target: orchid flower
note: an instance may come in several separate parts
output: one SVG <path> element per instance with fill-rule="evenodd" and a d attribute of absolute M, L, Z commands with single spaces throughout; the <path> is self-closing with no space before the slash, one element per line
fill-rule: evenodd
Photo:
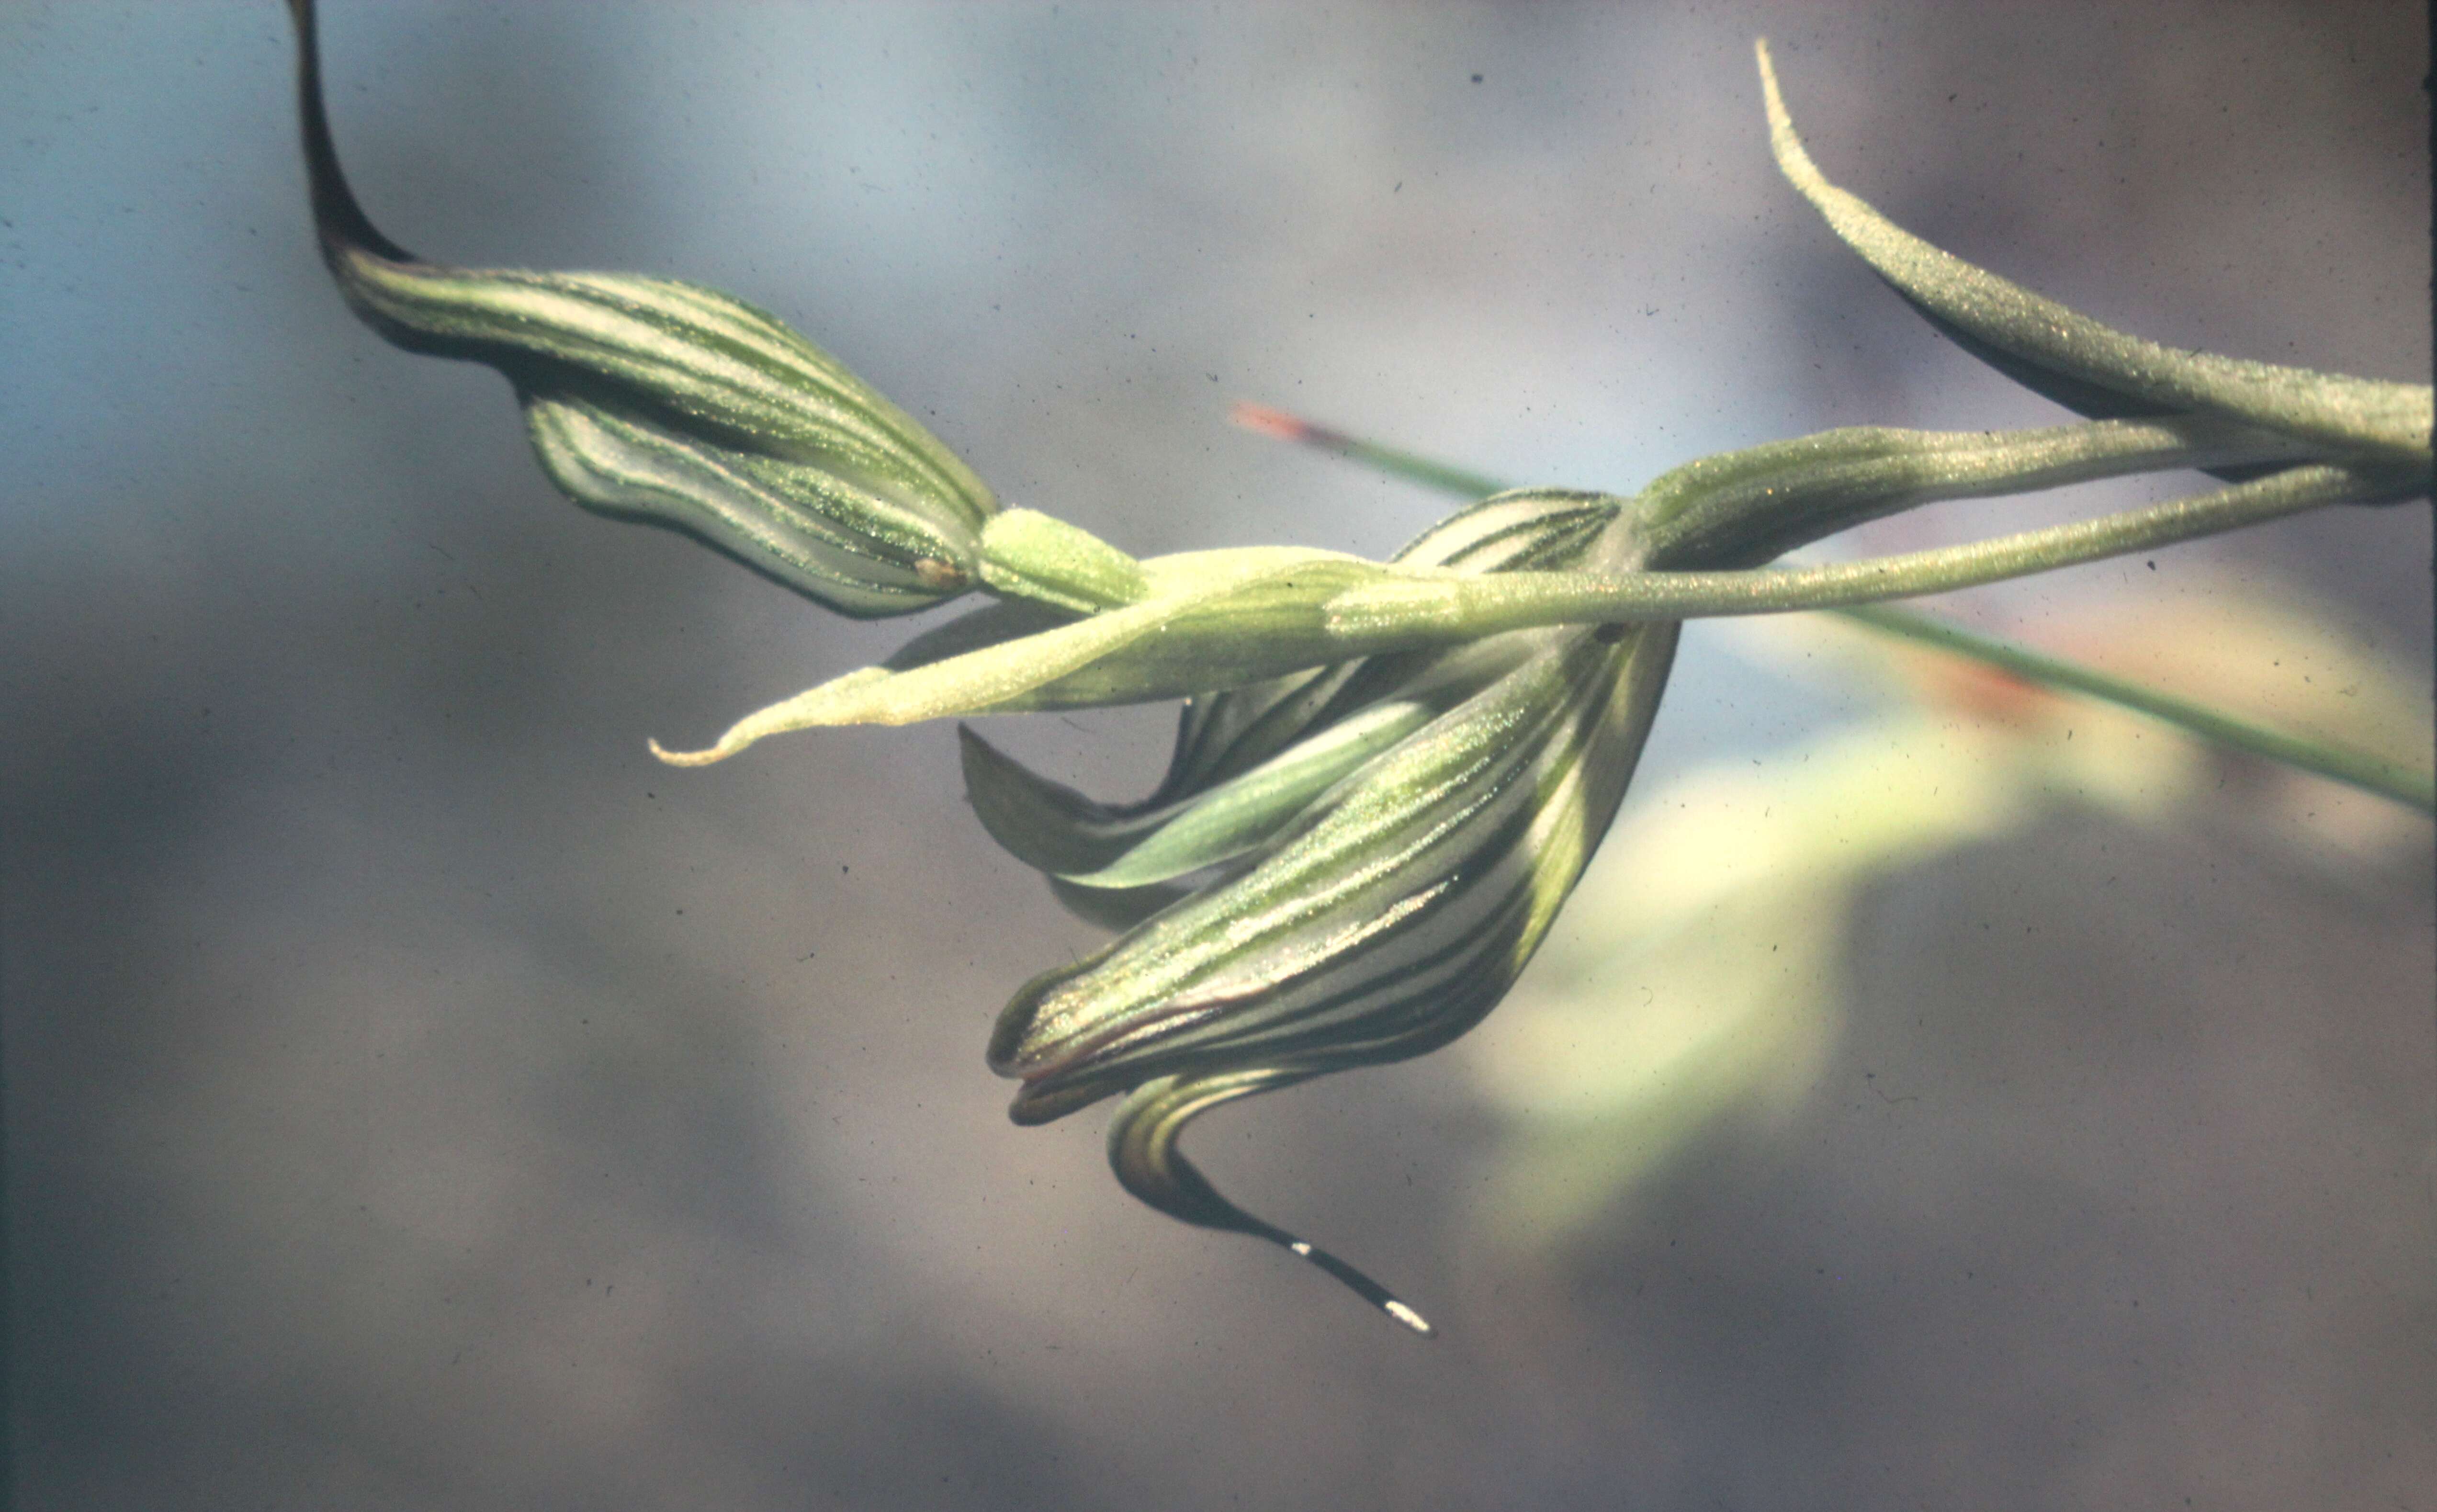
<path fill-rule="evenodd" d="M 2048 571 L 2334 504 L 2375 504 L 2425 494 L 2430 479 L 2430 390 L 2169 349 L 2104 326 L 1915 239 L 1821 175 L 1796 136 L 1763 45 L 1759 63 L 1780 167 L 1847 244 L 1964 350 L 2090 419 L 2017 433 L 1848 429 L 1688 462 L 1632 496 L 1542 488 L 1500 493 L 1458 511 L 1385 564 L 1309 548 L 1239 547 L 1139 559 L 1044 512 L 1002 508 L 989 486 L 920 424 L 777 318 L 706 288 L 629 274 L 462 269 L 417 259 L 373 227 L 342 175 L 324 107 L 312 0 L 289 0 L 299 36 L 299 116 L 321 252 L 347 302 L 398 346 L 489 363 L 510 379 L 545 473 L 586 509 L 681 531 L 835 611 L 862 618 L 914 612 L 977 590 L 992 601 L 915 638 L 896 656 L 746 716 L 701 751 L 655 751 L 678 765 L 718 761 L 786 730 L 1185 698 L 1168 777 L 1143 804 L 1102 805 L 1024 769 L 966 730 L 965 778 L 984 826 L 1080 910 L 1123 929 L 1105 948 L 1024 986 L 997 1019 L 987 1063 L 1020 1084 L 1011 1116 L 1029 1125 L 1120 1097 L 1108 1148 L 1119 1182 L 1148 1205 L 1189 1222 L 1262 1237 L 1317 1264 L 1420 1333 L 1421 1315 L 1348 1264 L 1229 1203 L 1182 1154 L 1181 1130 L 1211 1108 L 1335 1071 L 1418 1055 L 1464 1033 L 1500 1001 L 1539 945 L 1618 810 L 1658 708 L 1683 619 L 1870 603 Z M 1826 567 L 1770 567 L 1782 552 L 1919 504 L 2178 468 L 2211 470 L 2228 486 L 2183 501 L 1944 550 Z M 1950 650 L 2003 662 L 1989 647 L 1950 636 Z"/>

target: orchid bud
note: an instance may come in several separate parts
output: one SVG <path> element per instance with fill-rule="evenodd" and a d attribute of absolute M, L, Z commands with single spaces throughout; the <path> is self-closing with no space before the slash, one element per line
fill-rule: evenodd
<path fill-rule="evenodd" d="M 324 260 L 353 308 L 382 336 L 406 348 L 486 362 L 514 383 L 540 460 L 555 483 L 587 509 L 676 529 L 829 607 L 862 618 L 922 609 L 963 592 L 977 581 L 980 531 L 997 508 L 990 488 L 918 422 L 779 320 L 723 293 L 674 281 L 623 274 L 456 269 L 421 261 L 381 235 L 362 213 L 341 171 L 323 106 L 311 0 L 290 0 L 299 34 L 300 114 L 315 218 Z"/>

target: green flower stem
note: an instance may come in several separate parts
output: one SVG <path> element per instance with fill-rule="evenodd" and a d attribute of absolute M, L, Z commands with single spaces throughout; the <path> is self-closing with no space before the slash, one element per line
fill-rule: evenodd
<path fill-rule="evenodd" d="M 1645 572 L 1616 576 L 1578 572 L 1516 572 L 1463 579 L 1411 575 L 1347 589 L 1327 606 L 1329 631 L 1397 643 L 1410 628 L 1430 641 L 1466 639 L 1516 629 L 1599 621 L 1634 622 L 1830 608 L 1955 590 L 2098 560 L 2218 533 L 2327 505 L 2377 501 L 2418 487 L 2418 475 L 2353 466 L 2300 466 L 2243 484 L 2117 515 L 1948 548 L 1805 569 L 1716 572 Z"/>
<path fill-rule="evenodd" d="M 1859 523 L 1930 502 L 2040 490 L 2144 472 L 2244 464 L 2322 460 L 2324 451 L 2305 442 L 2209 417 L 2174 416 L 2145 420 L 2108 420 L 2023 431 L 1935 432 L 1889 428 L 1847 428 L 1705 457 L 1664 473 L 1640 493 L 1636 507 L 1650 527 L 1653 561 L 1760 562 Z M 1390 448 L 1260 406 L 1237 404 L 1232 416 L 1237 425 L 1335 453 L 1445 492 L 1476 499 L 1511 486 L 1481 474 Z"/>
<path fill-rule="evenodd" d="M 2416 770 L 2357 749 L 2297 736 L 2232 716 L 2195 702 L 2089 667 L 1908 610 L 1887 606 L 1864 606 L 1840 611 L 1856 622 L 1902 638 L 1952 652 L 2043 686 L 2074 692 L 2149 715 L 2230 748 L 2277 762 L 2378 795 L 2437 817 L 2437 773 Z"/>
<path fill-rule="evenodd" d="M 2437 812 L 2437 774 L 2410 768 L 2363 752 L 2259 726 L 2166 692 L 1912 610 L 1878 604 L 1830 610 L 1878 632 L 1980 662 L 2033 683 L 2095 697 L 2152 717 L 2208 741 L 2358 787 L 2426 813 Z M 1324 429 L 1273 410 L 1238 405 L 1236 418 L 1252 429 L 1362 462 L 1391 475 L 1457 494 L 1479 496 L 1504 490 L 1501 481 Z"/>

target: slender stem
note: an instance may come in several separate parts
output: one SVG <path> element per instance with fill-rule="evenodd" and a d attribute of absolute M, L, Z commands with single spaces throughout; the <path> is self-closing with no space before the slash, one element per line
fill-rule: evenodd
<path fill-rule="evenodd" d="M 1328 607 L 1331 628 L 1367 633 L 1411 623 L 1460 619 L 1466 637 L 1552 624 L 1693 618 L 1827 608 L 1949 591 L 2098 560 L 2233 529 L 2326 505 L 2385 499 L 2407 485 L 2393 473 L 2363 466 L 2318 465 L 2293 468 L 2253 482 L 2148 508 L 1950 548 L 1804 569 L 1715 572 L 1643 572 L 1616 576 L 1581 572 L 1507 572 L 1469 578 L 1414 575 L 1347 590 Z"/>
<path fill-rule="evenodd" d="M 2329 778 L 2428 813 L 2437 812 L 2437 775 L 2322 740 L 2306 739 L 2246 721 L 2188 699 L 1914 610 L 1880 604 L 1829 610 L 1875 631 L 1974 660 L 2041 685 L 2079 693 L 2149 716 L 2214 743 Z M 1358 460 L 1393 476 L 1467 497 L 1483 497 L 1508 486 L 1498 480 L 1322 428 L 1278 411 L 1239 404 L 1235 418 L 1249 428 Z"/>
<path fill-rule="evenodd" d="M 1903 639 L 1946 650 L 2048 687 L 2068 690 L 2151 716 L 2228 747 L 2290 765 L 2389 799 L 2437 817 L 2437 773 L 2414 769 L 2355 748 L 2286 733 L 2108 673 L 1909 610 L 1887 606 L 1865 606 L 1839 611 L 1855 622 Z"/>
<path fill-rule="evenodd" d="M 1231 422 L 1247 430 L 1357 460 L 1390 475 L 1461 497 L 1480 499 L 1514 486 L 1481 473 L 1367 441 L 1273 408 L 1239 401 L 1230 409 Z"/>

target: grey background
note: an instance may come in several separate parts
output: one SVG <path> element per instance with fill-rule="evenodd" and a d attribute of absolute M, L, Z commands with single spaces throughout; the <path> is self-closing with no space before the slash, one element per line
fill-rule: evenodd
<path fill-rule="evenodd" d="M 702 773 L 659 768 L 644 753 L 885 653 L 904 628 L 843 624 L 678 540 L 582 517 L 541 481 L 495 376 L 394 353 L 352 323 L 313 259 L 292 133 L 284 16 L 262 4 L 15 4 L 0 13 L 0 745 L 11 1425 L 24 1507 L 2429 1505 L 2437 1476 L 2429 882 L 2424 863 L 2330 879 L 2204 819 L 2163 834 L 2070 815 L 1874 889 L 1857 921 L 1849 1035 L 1800 1114 L 1770 1140 L 1713 1140 L 1590 1244 L 1520 1267 L 1464 1227 L 1463 1189 L 1492 1135 L 1451 1057 L 1319 1083 L 1197 1129 L 1198 1154 L 1250 1203 L 1328 1239 L 1425 1303 L 1447 1337 L 1418 1345 L 1272 1252 L 1143 1213 L 1106 1178 L 1096 1115 L 1019 1132 L 979 1060 L 987 1022 L 1015 984 L 1094 939 L 971 822 L 944 729 L 800 735 Z M 2416 5 L 907 8 L 334 3 L 325 21 L 336 131 L 362 198 L 393 237 L 444 261 L 645 271 L 713 284 L 779 311 L 933 424 L 1012 501 L 1055 510 L 1138 553 L 1278 539 L 1384 553 L 1445 505 L 1227 427 L 1226 401 L 1258 398 L 1526 481 L 1624 488 L 1697 453 L 1844 423 L 1994 427 L 2053 416 L 1930 338 L 1773 177 L 1747 47 L 1771 34 L 1796 115 L 1828 173 L 1936 242 L 2156 339 L 2406 379 L 2428 370 L 2426 39 Z M 2140 591 L 2299 581 L 2349 641 L 2429 671 L 2428 511 L 2314 517 L 2168 555 Z M 1693 631 L 1643 779 L 1773 747 L 1867 708 L 1866 693 L 1799 683 Z M 1095 791 L 1139 791 L 1157 773 L 1165 714 L 1118 711 L 993 730 Z M 2133 582 L 2113 566 L 1975 600 L 1972 611 L 2034 635 Z M 1882 547 L 2123 502 L 2131 487 L 1888 523 Z M 1920 1089 L 1901 1108 L 1866 1094 L 1864 1072 Z"/>

